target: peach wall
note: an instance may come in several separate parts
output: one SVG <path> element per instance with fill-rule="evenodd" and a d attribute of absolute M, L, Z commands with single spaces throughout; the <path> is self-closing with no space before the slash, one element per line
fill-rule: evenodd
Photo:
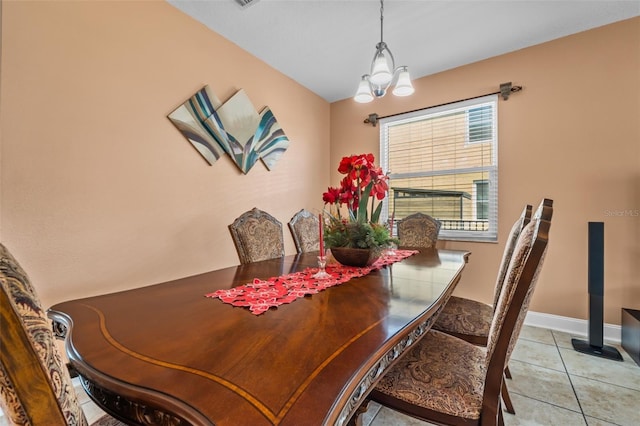
<path fill-rule="evenodd" d="M 2 2 L 1 145 L 0 237 L 29 272 L 46 306 L 63 300 L 147 285 L 239 263 L 227 226 L 241 213 L 255 206 L 267 211 L 283 222 L 287 254 L 296 252 L 286 223 L 299 208 L 322 209 L 321 195 L 329 178 L 329 104 L 320 98 L 164 2 Z M 207 83 L 223 102 L 240 89 L 244 89 L 258 111 L 269 105 L 292 144 L 271 173 L 260 162 L 245 176 L 225 157 L 210 167 L 165 116 Z"/>
<path fill-rule="evenodd" d="M 506 80 L 525 87 L 523 92 L 499 103 L 500 173 L 499 244 L 443 242 L 444 247 L 468 249 L 474 252 L 457 293 L 490 302 L 495 274 L 509 227 L 526 202 L 537 204 L 544 195 L 556 200 L 549 253 L 531 310 L 576 318 L 587 318 L 586 271 L 587 221 L 605 221 L 606 240 L 606 322 L 620 324 L 620 306 L 640 308 L 640 217 L 614 216 L 612 212 L 640 209 L 640 17 L 416 80 L 417 94 L 408 98 L 389 97 L 364 106 L 348 100 L 329 104 L 164 2 L 2 2 L 2 7 L 2 40 L 0 88 L 0 239 L 16 254 L 36 284 L 46 307 L 59 301 L 154 283 L 238 263 L 237 257 L 226 226 L 242 212 L 257 205 L 285 222 L 300 208 L 320 209 L 320 194 L 336 176 L 333 172 L 342 155 L 378 150 L 378 129 L 361 123 L 370 112 L 386 115 L 491 92 Z M 272 173 L 258 163 L 245 177 L 226 158 L 209 167 L 165 117 L 168 113 L 206 83 L 223 101 L 242 87 L 258 110 L 269 105 L 291 140 L 290 148 Z M 295 251 L 285 226 L 286 252 Z"/>
<path fill-rule="evenodd" d="M 543 197 L 553 198 L 555 207 L 548 254 L 531 307 L 532 311 L 583 319 L 587 319 L 587 223 L 592 220 L 605 222 L 605 323 L 620 324 L 620 307 L 640 308 L 640 216 L 613 216 L 613 212 L 631 210 L 634 215 L 640 210 L 640 18 L 634 18 L 413 81 L 417 92 L 409 98 L 386 97 L 370 104 L 358 105 L 349 99 L 331 104 L 331 164 L 335 165 L 343 155 L 361 152 L 379 152 L 379 129 L 361 123 L 369 114 L 375 112 L 383 116 L 480 95 L 498 90 L 499 83 L 510 81 L 525 88 L 499 104 L 499 244 L 481 243 L 443 242 L 444 247 L 469 250 L 473 252 L 456 294 L 491 302 L 496 273 L 509 229 L 526 203 L 537 205 Z M 332 182 L 337 184 L 338 176 L 332 174 Z"/>

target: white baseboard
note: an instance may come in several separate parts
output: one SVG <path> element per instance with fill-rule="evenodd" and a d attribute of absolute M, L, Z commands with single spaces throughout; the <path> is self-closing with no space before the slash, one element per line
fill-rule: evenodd
<path fill-rule="evenodd" d="M 588 337 L 588 321 L 579 319 L 529 311 L 525 318 L 525 324 L 527 325 L 551 329 L 572 334 L 577 336 Z M 603 337 L 605 341 L 616 344 L 620 344 L 621 340 L 621 325 L 605 324 L 603 330 Z"/>

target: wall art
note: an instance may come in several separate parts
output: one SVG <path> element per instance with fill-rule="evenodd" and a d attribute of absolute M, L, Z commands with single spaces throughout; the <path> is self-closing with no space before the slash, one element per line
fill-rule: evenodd
<path fill-rule="evenodd" d="M 260 158 L 268 170 L 272 170 L 289 145 L 289 141 L 270 109 L 266 107 L 258 114 L 244 90 L 240 90 L 224 103 L 221 103 L 207 85 L 167 116 L 171 121 L 205 159 L 212 166 L 224 153 L 228 154 L 240 170 L 246 174 Z"/>

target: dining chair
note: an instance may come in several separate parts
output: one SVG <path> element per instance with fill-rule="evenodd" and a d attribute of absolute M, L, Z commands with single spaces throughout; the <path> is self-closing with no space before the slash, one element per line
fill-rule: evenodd
<path fill-rule="evenodd" d="M 493 304 L 488 304 L 475 300 L 452 295 L 437 319 L 432 328 L 441 331 L 477 345 L 486 346 L 490 328 L 507 270 L 514 251 L 515 245 L 522 230 L 530 222 L 532 211 L 532 205 L 526 205 L 520 216 L 513 225 L 507 239 L 499 269 L 494 290 Z M 508 413 L 515 414 L 515 409 L 511 400 L 506 383 L 504 383 L 502 391 L 505 407 Z M 507 379 L 511 376 L 507 365 L 505 372 Z"/>
<path fill-rule="evenodd" d="M 397 222 L 397 236 L 399 241 L 399 245 L 403 247 L 426 248 L 434 248 L 437 241 L 441 223 L 436 219 L 424 213 L 418 212 L 407 216 Z"/>
<path fill-rule="evenodd" d="M 402 356 L 382 378 L 368 396 L 368 401 L 375 401 L 382 405 L 419 419 L 440 424 L 455 425 L 503 425 L 500 392 L 504 377 L 503 373 L 519 335 L 546 253 L 553 208 L 550 200 L 543 200 L 531 221 L 522 231 L 517 240 L 492 320 L 486 347 L 475 345 L 451 335 L 431 329 Z"/>
<path fill-rule="evenodd" d="M 284 256 L 284 245 L 282 223 L 268 213 L 254 207 L 237 218 L 228 226 L 238 253 L 241 264 L 245 264 Z"/>
<path fill-rule="evenodd" d="M 289 228 L 291 232 L 297 252 L 302 253 L 319 250 L 319 218 L 307 210 L 303 209 L 294 215 L 288 223 Z"/>
<path fill-rule="evenodd" d="M 4 245 L 0 243 L 0 322 L 2 326 L 2 339 L 0 347 L 0 407 L 12 425 L 63 425 L 84 426 L 88 424 L 71 381 L 70 375 L 55 344 L 53 330 L 34 288 L 25 272 Z M 93 426 L 116 426 L 125 424 L 105 414 L 94 422 Z"/>

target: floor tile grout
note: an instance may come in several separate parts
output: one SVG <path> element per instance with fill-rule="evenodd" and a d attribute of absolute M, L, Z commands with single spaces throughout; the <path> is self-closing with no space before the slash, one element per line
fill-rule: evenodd
<path fill-rule="evenodd" d="M 519 362 L 525 364 L 534 366 L 542 368 L 556 372 L 561 372 L 565 373 L 567 372 L 566 369 L 558 369 L 546 366 L 541 366 L 535 363 L 521 360 L 517 360 L 515 359 L 512 361 L 517 362 Z"/>
<path fill-rule="evenodd" d="M 575 413 L 585 415 L 583 414 L 581 407 L 579 411 L 559 405 L 546 401 L 530 396 L 528 396 L 518 392 L 510 392 L 513 394 L 521 396 L 525 398 L 526 398 L 537 401 L 541 403 L 549 405 L 565 410 L 571 411 Z"/>
<path fill-rule="evenodd" d="M 606 385 L 620 388 L 625 389 L 631 391 L 640 393 L 639 389 L 626 386 L 614 383 L 608 381 L 604 381 L 599 379 L 593 378 L 587 376 L 583 376 L 578 374 L 573 374 L 569 373 L 569 377 L 577 377 Z"/>
<path fill-rule="evenodd" d="M 564 371 L 568 379 L 570 385 L 575 397 L 579 408 L 584 420 L 585 424 L 588 425 L 588 422 L 579 397 L 572 379 L 568 369 L 566 363 L 559 346 L 555 334 L 551 332 L 552 339 L 554 340 L 555 346 L 561 361 L 564 368 Z"/>

